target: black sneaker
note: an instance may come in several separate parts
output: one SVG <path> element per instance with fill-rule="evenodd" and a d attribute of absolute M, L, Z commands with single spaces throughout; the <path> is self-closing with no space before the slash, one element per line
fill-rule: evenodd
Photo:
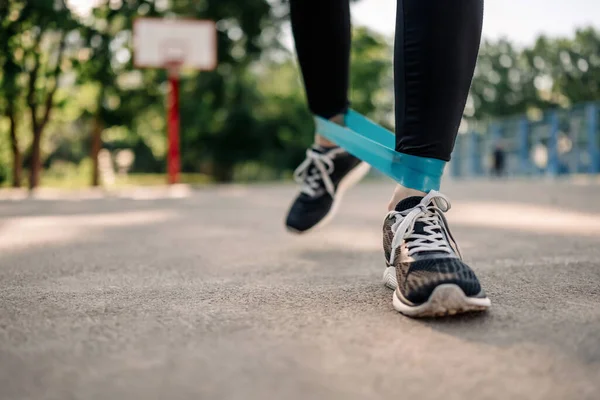
<path fill-rule="evenodd" d="M 396 310 L 410 317 L 426 317 L 450 315 L 465 312 L 486 310 L 491 304 L 474 273 L 463 261 L 458 247 L 450 232 L 444 213 L 450 209 L 449 199 L 435 191 L 431 191 L 426 197 L 410 197 L 400 202 L 386 217 L 383 228 L 383 241 L 387 267 L 384 273 L 384 284 L 394 290 L 393 305 Z"/>
<path fill-rule="evenodd" d="M 306 158 L 296 170 L 294 174 L 296 181 L 302 185 L 300 192 L 291 206 L 286 219 L 286 226 L 290 232 L 303 233 L 324 225 L 330 221 L 336 212 L 345 191 L 354 185 L 368 173 L 370 166 L 338 147 L 324 148 L 316 145 L 307 150 Z"/>

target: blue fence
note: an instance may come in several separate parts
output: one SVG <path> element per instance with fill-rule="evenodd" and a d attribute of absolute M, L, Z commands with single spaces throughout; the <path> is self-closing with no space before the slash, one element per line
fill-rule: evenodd
<path fill-rule="evenodd" d="M 449 168 L 452 175 L 456 177 L 473 177 L 489 175 L 491 170 L 494 150 L 499 149 L 504 156 L 504 174 L 508 176 L 559 175 L 578 173 L 600 173 L 600 103 L 587 103 L 565 110 L 554 110 L 546 112 L 540 120 L 529 120 L 525 116 L 501 120 L 487 124 L 485 128 L 458 135 L 457 140 Z"/>

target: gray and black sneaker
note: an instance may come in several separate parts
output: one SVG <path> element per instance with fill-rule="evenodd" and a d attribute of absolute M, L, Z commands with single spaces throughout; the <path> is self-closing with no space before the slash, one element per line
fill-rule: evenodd
<path fill-rule="evenodd" d="M 451 234 L 444 213 L 450 209 L 450 202 L 445 196 L 434 190 L 424 197 L 410 197 L 402 201 L 385 218 L 383 229 L 383 242 L 387 267 L 384 273 L 384 284 L 394 290 L 393 305 L 396 310 L 410 317 L 426 317 L 452 315 L 472 311 L 481 311 L 487 309 L 491 304 L 473 271 L 462 260 L 459 248 Z"/>
<path fill-rule="evenodd" d="M 303 233 L 324 225 L 332 219 L 337 210 L 345 191 L 354 185 L 368 173 L 370 166 L 348 153 L 339 147 L 325 148 L 316 145 L 307 150 L 306 158 L 296 170 L 294 174 L 296 181 L 302 185 L 300 192 L 294 201 L 288 213 L 286 220 L 286 226 L 289 231 L 296 233 Z"/>

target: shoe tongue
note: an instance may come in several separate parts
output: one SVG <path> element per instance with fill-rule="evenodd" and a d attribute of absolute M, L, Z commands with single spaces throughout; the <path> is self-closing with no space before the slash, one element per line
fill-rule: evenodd
<path fill-rule="evenodd" d="M 415 207 L 422 201 L 423 197 L 419 196 L 413 196 L 404 199 L 397 204 L 395 208 L 396 211 L 401 212 Z"/>
<path fill-rule="evenodd" d="M 399 202 L 396 207 L 395 210 L 399 212 L 403 212 L 415 207 L 422 201 L 423 197 L 419 196 L 412 196 L 414 197 L 409 197 Z M 430 233 L 425 231 L 426 224 L 420 220 L 415 221 L 413 228 L 414 233 L 421 235 L 429 235 Z M 431 255 L 436 254 L 447 254 L 442 251 L 430 251 L 427 253 Z M 407 239 L 408 242 L 412 239 Z"/>
<path fill-rule="evenodd" d="M 319 199 L 323 194 L 327 193 L 324 188 L 324 184 L 322 178 L 321 178 L 316 181 L 319 183 L 319 187 L 316 191 L 314 195 L 309 195 L 302 192 L 300 196 L 306 200 L 315 199 Z M 311 147 L 311 150 L 317 153 L 322 154 L 326 154 L 331 151 L 339 148 L 338 146 L 328 147 L 324 147 L 314 143 Z M 311 175 L 318 174 L 319 172 L 316 166 L 313 163 L 309 168 L 307 172 L 309 176 Z"/>

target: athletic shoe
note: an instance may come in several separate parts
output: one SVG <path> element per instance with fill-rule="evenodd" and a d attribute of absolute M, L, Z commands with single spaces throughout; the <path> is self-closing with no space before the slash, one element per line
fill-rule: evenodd
<path fill-rule="evenodd" d="M 393 305 L 396 310 L 410 317 L 426 317 L 450 315 L 465 312 L 486 310 L 491 304 L 474 273 L 463 261 L 458 247 L 449 229 L 444 213 L 450 209 L 450 202 L 445 196 L 433 190 L 426 197 L 410 197 L 401 201 L 385 218 L 383 229 L 383 242 L 387 267 L 384 273 L 384 284 L 394 290 Z"/>
<path fill-rule="evenodd" d="M 306 158 L 296 170 L 294 174 L 296 180 L 301 186 L 300 192 L 294 201 L 288 213 L 286 220 L 286 225 L 289 231 L 296 233 L 302 233 L 323 226 L 331 220 L 336 213 L 345 191 L 354 185 L 368 173 L 370 166 L 338 147 L 324 148 L 316 145 L 306 151 Z"/>

